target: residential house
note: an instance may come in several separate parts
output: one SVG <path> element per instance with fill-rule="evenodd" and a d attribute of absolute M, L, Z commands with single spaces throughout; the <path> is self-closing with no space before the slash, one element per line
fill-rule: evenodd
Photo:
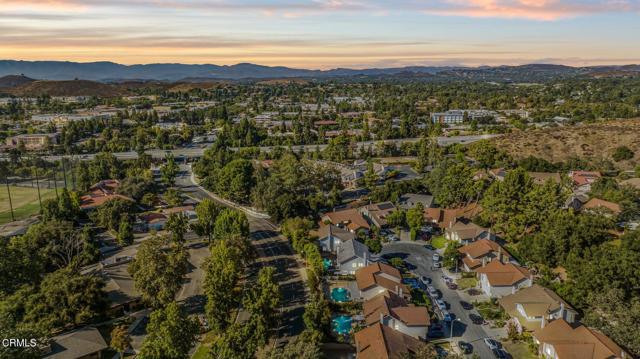
<path fill-rule="evenodd" d="M 495 241 L 484 238 L 468 244 L 458 249 L 459 253 L 463 254 L 462 263 L 463 269 L 468 272 L 473 271 L 481 267 L 485 264 L 494 260 L 498 260 L 504 262 L 510 262 L 511 258 L 508 252 L 505 250 Z"/>
<path fill-rule="evenodd" d="M 360 292 L 360 296 L 363 300 L 367 300 L 386 291 L 391 291 L 404 298 L 410 297 L 410 291 L 408 287 L 402 283 L 402 277 L 399 270 L 389 265 L 378 262 L 359 269 L 355 272 L 356 282 Z"/>
<path fill-rule="evenodd" d="M 28 218 L 21 220 L 10 222 L 0 226 L 0 238 L 9 238 L 17 236 L 24 235 L 32 225 L 39 223 L 40 219 L 36 217 L 28 217 Z"/>
<path fill-rule="evenodd" d="M 337 247 L 337 269 L 340 274 L 347 275 L 354 275 L 358 269 L 365 267 L 371 262 L 371 253 L 366 245 L 355 239 L 351 239 L 343 243 Z"/>
<path fill-rule="evenodd" d="M 374 225 L 379 228 L 384 228 L 388 224 L 386 219 L 388 215 L 397 210 L 395 206 L 392 202 L 386 202 L 379 203 L 367 205 L 360 208 L 360 211 L 370 223 Z"/>
<path fill-rule="evenodd" d="M 426 307 L 421 307 L 410 304 L 403 298 L 390 291 L 385 291 L 363 303 L 363 314 L 367 325 L 373 325 L 379 323 L 385 325 L 412 337 L 419 339 L 426 338 L 430 322 L 429 314 Z"/>
<path fill-rule="evenodd" d="M 632 358 L 625 351 L 612 340 L 599 331 L 585 326 L 579 323 L 569 323 L 562 319 L 557 319 L 545 325 L 541 328 L 535 331 L 533 335 L 534 341 L 538 346 L 540 356 L 547 359 L 572 359 L 576 358 L 585 359 L 617 359 Z"/>
<path fill-rule="evenodd" d="M 456 221 L 457 218 L 473 218 L 481 212 L 482 208 L 474 203 L 463 207 L 445 209 L 439 208 L 425 208 L 424 218 L 427 223 L 431 223 L 442 229 L 444 229 Z"/>
<path fill-rule="evenodd" d="M 164 229 L 168 218 L 165 214 L 156 212 L 150 212 L 152 213 L 147 213 L 140 216 L 141 223 L 133 228 L 141 232 L 149 231 L 153 230 L 156 231 L 160 231 Z"/>
<path fill-rule="evenodd" d="M 505 264 L 498 260 L 494 260 L 475 270 L 479 274 L 481 287 L 485 294 L 492 298 L 499 298 L 513 293 L 522 288 L 530 287 L 532 284 L 532 276 L 528 269 L 522 267 L 511 263 Z"/>
<path fill-rule="evenodd" d="M 561 177 L 560 173 L 548 172 L 528 172 L 528 174 L 533 180 L 534 184 L 541 185 L 545 184 L 546 182 L 550 180 L 556 184 L 560 184 L 561 182 Z"/>
<path fill-rule="evenodd" d="M 106 292 L 112 310 L 121 309 L 125 311 L 129 311 L 140 302 L 141 297 L 139 292 L 135 288 L 133 279 L 127 269 L 132 258 L 124 257 L 122 258 L 117 258 L 111 263 L 103 265 L 101 275 L 105 283 L 104 291 Z"/>
<path fill-rule="evenodd" d="M 42 357 L 48 359 L 98 359 L 102 358 L 102 351 L 109 347 L 100 333 L 95 327 L 88 326 L 58 335 L 52 338 L 47 346 L 43 348 Z"/>
<path fill-rule="evenodd" d="M 321 217 L 321 221 L 326 224 L 333 224 L 339 227 L 347 230 L 353 233 L 357 232 L 359 230 L 365 230 L 369 231 L 370 227 L 367 221 L 357 209 L 351 208 L 353 209 L 347 209 L 331 212 L 325 214 Z"/>
<path fill-rule="evenodd" d="M 384 325 L 378 323 L 356 332 L 354 336 L 356 347 L 356 359 L 396 359 L 407 353 L 415 353 L 421 346 L 422 342 L 408 335 Z"/>
<path fill-rule="evenodd" d="M 80 198 L 80 207 L 82 211 L 87 211 L 95 209 L 110 200 L 118 198 L 133 202 L 134 200 L 129 197 L 116 193 L 117 190 L 120 184 L 118 180 L 111 179 L 107 180 L 102 180 L 91 187 L 88 193 Z"/>
<path fill-rule="evenodd" d="M 601 173 L 593 171 L 570 171 L 569 176 L 573 182 L 574 186 L 578 188 L 582 189 L 586 192 L 590 191 L 591 184 L 595 182 L 601 178 Z"/>
<path fill-rule="evenodd" d="M 584 204 L 581 209 L 587 212 L 598 212 L 603 211 L 611 215 L 618 216 L 622 211 L 622 207 L 618 204 L 613 202 L 607 201 L 597 198 L 592 198 Z"/>
<path fill-rule="evenodd" d="M 162 212 L 164 215 L 168 217 L 172 214 L 181 214 L 187 217 L 187 219 L 191 222 L 197 220 L 197 214 L 193 205 L 185 205 L 187 206 L 182 206 L 167 208 L 163 209 Z"/>
<path fill-rule="evenodd" d="M 449 240 L 459 242 L 465 244 L 481 239 L 495 240 L 496 238 L 495 234 L 491 233 L 490 229 L 482 227 L 465 218 L 458 218 L 445 229 L 445 237 Z"/>
<path fill-rule="evenodd" d="M 564 209 L 568 209 L 570 208 L 574 210 L 575 211 L 579 211 L 582 207 L 589 199 L 588 195 L 586 193 L 576 192 L 578 193 L 574 193 L 568 197 L 563 206 Z"/>
<path fill-rule="evenodd" d="M 553 291 L 534 283 L 531 287 L 524 288 L 513 294 L 507 295 L 499 299 L 498 302 L 502 307 L 513 319 L 521 329 L 535 330 L 540 328 L 546 323 L 558 319 L 562 319 L 570 323 L 575 323 L 578 312 Z"/>
<path fill-rule="evenodd" d="M 444 124 L 459 124 L 463 123 L 465 118 L 464 111 L 458 110 L 450 110 L 446 112 L 434 113 L 431 114 L 431 119 L 432 123 L 437 124 L 435 123 Z"/>
<path fill-rule="evenodd" d="M 507 172 L 504 168 L 497 168 L 495 169 L 489 169 L 488 171 L 488 175 L 495 180 L 502 181 L 505 179 Z"/>
<path fill-rule="evenodd" d="M 428 208 L 432 207 L 435 198 L 431 195 L 419 194 L 408 193 L 403 195 L 399 199 L 399 207 L 406 210 L 416 207 L 419 203 L 422 204 L 423 208 Z"/>
<path fill-rule="evenodd" d="M 343 243 L 347 241 L 355 239 L 356 235 L 348 230 L 344 229 L 332 224 L 324 225 L 326 224 L 321 224 L 317 232 L 317 234 L 321 249 L 326 252 L 336 253 L 337 248 Z"/>

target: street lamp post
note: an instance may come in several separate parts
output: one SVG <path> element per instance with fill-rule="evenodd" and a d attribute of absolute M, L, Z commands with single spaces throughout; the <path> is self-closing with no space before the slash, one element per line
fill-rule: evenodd
<path fill-rule="evenodd" d="M 457 318 L 453 320 L 452 319 L 450 326 L 450 341 L 453 342 L 453 337 L 452 339 L 453 333 L 453 329 L 455 322 L 460 321 L 462 321 L 458 318 Z"/>

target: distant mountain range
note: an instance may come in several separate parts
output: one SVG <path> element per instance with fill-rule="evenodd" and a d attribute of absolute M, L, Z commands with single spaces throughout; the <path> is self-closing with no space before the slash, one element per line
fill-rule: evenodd
<path fill-rule="evenodd" d="M 162 64 L 126 65 L 109 62 L 98 62 L 86 63 L 51 61 L 28 61 L 0 60 L 0 77 L 11 75 L 23 75 L 30 78 L 42 80 L 69 80 L 78 79 L 105 82 L 116 82 L 132 80 L 183 81 L 199 82 L 217 80 L 269 79 L 280 78 L 320 78 L 398 76 L 402 77 L 413 76 L 425 78 L 434 77 L 441 78 L 448 77 L 486 80 L 525 81 L 529 79 L 536 80 L 561 76 L 576 76 L 602 73 L 622 75 L 640 73 L 640 65 L 579 67 L 573 67 L 560 65 L 536 64 L 517 66 L 477 67 L 479 68 L 419 66 L 395 68 L 352 69 L 340 68 L 329 70 L 316 70 L 300 69 L 278 66 L 274 67 L 245 63 L 228 66 L 212 65 Z"/>

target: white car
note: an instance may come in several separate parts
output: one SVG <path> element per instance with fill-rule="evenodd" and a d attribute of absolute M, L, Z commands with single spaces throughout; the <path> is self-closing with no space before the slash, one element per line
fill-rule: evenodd
<path fill-rule="evenodd" d="M 435 253 L 434 253 L 432 257 L 433 262 L 437 262 L 441 259 L 440 258 L 439 254 Z"/>
<path fill-rule="evenodd" d="M 438 292 L 434 287 L 429 285 L 428 287 L 427 285 L 427 291 L 431 296 L 436 297 L 438 296 Z"/>
<path fill-rule="evenodd" d="M 439 299 L 438 299 L 435 301 L 437 306 L 441 311 L 445 311 L 447 308 L 446 309 L 446 304 L 443 300 Z"/>
<path fill-rule="evenodd" d="M 429 285 L 431 283 L 431 279 L 425 276 L 422 276 L 421 275 L 420 280 L 424 285 Z"/>
<path fill-rule="evenodd" d="M 492 350 L 500 349 L 499 348 L 499 344 L 496 340 L 489 338 L 484 338 L 483 340 L 486 345 Z"/>

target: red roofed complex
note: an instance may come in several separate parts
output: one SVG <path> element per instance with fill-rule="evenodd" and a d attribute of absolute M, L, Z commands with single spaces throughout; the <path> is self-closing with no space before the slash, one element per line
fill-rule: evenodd
<path fill-rule="evenodd" d="M 589 186 L 596 181 L 601 178 L 600 172 L 590 171 L 569 171 L 569 176 L 572 180 L 575 185 L 579 187 L 584 186 Z"/>
<path fill-rule="evenodd" d="M 327 213 L 323 215 L 321 219 L 323 223 L 330 223 L 342 228 L 349 230 L 351 232 L 355 232 L 361 229 L 369 230 L 370 227 L 368 223 L 361 213 L 356 209 L 346 209 L 344 210 L 336 211 Z"/>
<path fill-rule="evenodd" d="M 430 321 L 428 312 L 426 307 L 420 307 L 411 305 L 403 298 L 390 291 L 386 291 L 363 303 L 363 312 L 367 325 L 372 325 L 378 323 L 383 324 L 415 338 L 426 338 Z"/>
<path fill-rule="evenodd" d="M 82 196 L 80 207 L 83 210 L 92 210 L 112 199 L 118 198 L 133 202 L 133 200 L 129 197 L 118 194 L 115 193 L 119 185 L 119 180 L 110 179 L 101 181 L 91 187 L 88 194 Z"/>

